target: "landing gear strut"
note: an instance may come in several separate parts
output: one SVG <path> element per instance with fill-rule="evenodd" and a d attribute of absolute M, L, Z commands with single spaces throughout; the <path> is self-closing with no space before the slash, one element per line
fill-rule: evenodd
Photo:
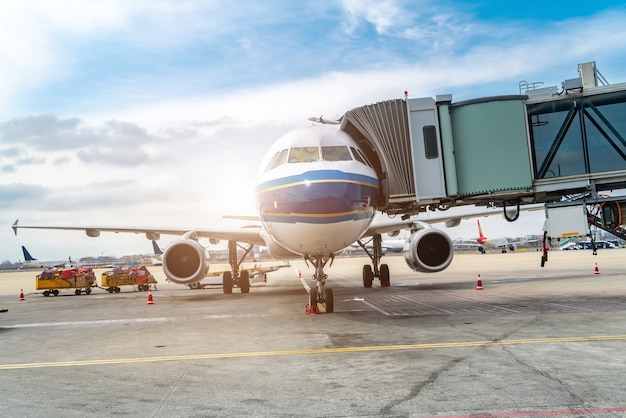
<path fill-rule="evenodd" d="M 316 287 L 310 289 L 309 298 L 309 306 L 316 310 L 318 303 L 324 304 L 325 309 L 327 313 L 332 313 L 334 310 L 334 298 L 332 289 L 325 287 L 327 276 L 324 272 L 325 265 L 330 261 L 332 266 L 332 262 L 334 259 L 334 255 L 329 255 L 325 256 L 319 256 L 312 258 L 308 256 L 304 258 L 307 263 L 310 262 L 315 268 L 314 278 L 316 281 Z"/>
<path fill-rule="evenodd" d="M 250 244 L 245 248 L 238 245 L 236 241 L 229 241 L 228 246 L 229 263 L 231 270 L 223 272 L 223 290 L 224 294 L 231 294 L 233 286 L 235 285 L 239 287 L 242 293 L 248 293 L 250 288 L 250 278 L 248 270 L 239 270 L 241 264 L 245 258 L 253 249 L 254 245 Z M 237 258 L 237 251 L 238 247 L 244 249 L 244 253 L 240 259 Z"/>
<path fill-rule="evenodd" d="M 380 234 L 376 234 L 371 238 L 372 247 L 370 252 L 365 243 L 359 240 L 357 242 L 363 249 L 370 258 L 372 262 L 372 265 L 363 265 L 363 285 L 367 288 L 371 288 L 375 277 L 380 279 L 381 287 L 390 287 L 390 276 L 388 264 L 379 264 L 383 255 L 382 248 L 382 238 Z"/>

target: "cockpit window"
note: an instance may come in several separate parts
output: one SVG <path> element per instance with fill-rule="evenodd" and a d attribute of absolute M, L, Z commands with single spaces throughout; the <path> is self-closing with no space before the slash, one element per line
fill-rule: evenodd
<path fill-rule="evenodd" d="M 285 163 L 287 159 L 288 150 L 286 149 L 285 149 L 281 151 L 275 163 L 273 168 L 277 167 Z"/>
<path fill-rule="evenodd" d="M 319 161 L 319 147 L 294 147 L 290 150 L 288 162 L 291 163 L 308 162 Z"/>
<path fill-rule="evenodd" d="M 268 164 L 265 170 L 266 172 L 271 170 L 285 163 L 287 158 L 287 153 L 288 151 L 289 150 L 285 149 L 281 151 L 276 153 L 272 158 Z"/>
<path fill-rule="evenodd" d="M 351 147 L 352 153 L 353 154 L 355 159 L 363 164 L 371 167 L 371 165 L 361 151 L 353 147 Z"/>
<path fill-rule="evenodd" d="M 348 161 L 352 160 L 347 146 L 324 146 L 321 148 L 322 152 L 322 159 L 328 161 Z"/>

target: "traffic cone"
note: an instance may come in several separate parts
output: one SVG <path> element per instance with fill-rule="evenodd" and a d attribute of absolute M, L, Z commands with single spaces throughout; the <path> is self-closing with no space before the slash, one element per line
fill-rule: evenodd
<path fill-rule="evenodd" d="M 476 288 L 476 290 L 483 290 L 482 279 L 481 281 L 480 274 L 478 274 L 478 278 Z"/>
<path fill-rule="evenodd" d="M 595 263 L 594 273 L 595 275 L 599 275 L 600 274 L 599 269 L 597 263 Z"/>
<path fill-rule="evenodd" d="M 20 292 L 19 299 L 17 300 L 21 301 L 25 301 L 24 292 L 23 294 L 23 289 L 21 289 Z"/>
<path fill-rule="evenodd" d="M 154 302 L 153 303 L 153 298 L 151 292 L 151 290 L 148 291 L 148 296 L 147 303 L 148 305 L 152 305 Z"/>
<path fill-rule="evenodd" d="M 298 271 L 298 278 L 302 278 L 302 274 L 300 268 Z"/>

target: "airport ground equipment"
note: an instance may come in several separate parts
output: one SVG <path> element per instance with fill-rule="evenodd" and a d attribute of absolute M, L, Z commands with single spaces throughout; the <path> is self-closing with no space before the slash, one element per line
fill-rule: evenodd
<path fill-rule="evenodd" d="M 101 287 L 106 289 L 110 293 L 119 293 L 121 290 L 120 286 L 137 286 L 137 290 L 142 291 L 149 291 L 152 284 L 156 290 L 157 281 L 144 265 L 140 267 L 133 267 L 124 269 L 118 268 L 103 272 L 101 278 Z"/>
<path fill-rule="evenodd" d="M 288 262 L 277 265 L 270 265 L 256 264 L 243 268 L 238 271 L 239 276 L 241 276 L 243 270 L 247 270 L 249 275 L 249 283 L 262 282 L 267 282 L 267 274 L 284 267 L 290 267 L 290 263 Z M 187 286 L 191 289 L 203 289 L 208 286 L 213 285 L 223 285 L 223 281 L 218 282 L 216 281 L 209 283 L 201 281 L 188 284 Z M 224 273 L 223 271 L 216 271 L 206 273 L 206 278 L 222 277 Z"/>
<path fill-rule="evenodd" d="M 96 279 L 92 268 L 73 268 L 71 269 L 46 269 L 40 274 L 36 276 L 36 290 L 44 290 L 43 295 L 47 297 L 51 295 L 57 296 L 60 290 L 75 289 L 75 294 L 79 295 L 83 292 L 87 294 L 91 293 L 93 287 L 97 287 Z"/>

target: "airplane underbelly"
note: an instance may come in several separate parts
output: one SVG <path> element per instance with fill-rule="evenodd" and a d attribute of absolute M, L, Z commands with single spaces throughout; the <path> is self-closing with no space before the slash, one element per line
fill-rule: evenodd
<path fill-rule="evenodd" d="M 267 222 L 265 225 L 268 232 L 285 248 L 299 255 L 320 255 L 333 253 L 337 253 L 350 245 L 362 236 L 367 229 L 371 221 L 371 217 L 357 220 L 351 220 L 326 224 L 297 222 L 295 223 Z"/>

